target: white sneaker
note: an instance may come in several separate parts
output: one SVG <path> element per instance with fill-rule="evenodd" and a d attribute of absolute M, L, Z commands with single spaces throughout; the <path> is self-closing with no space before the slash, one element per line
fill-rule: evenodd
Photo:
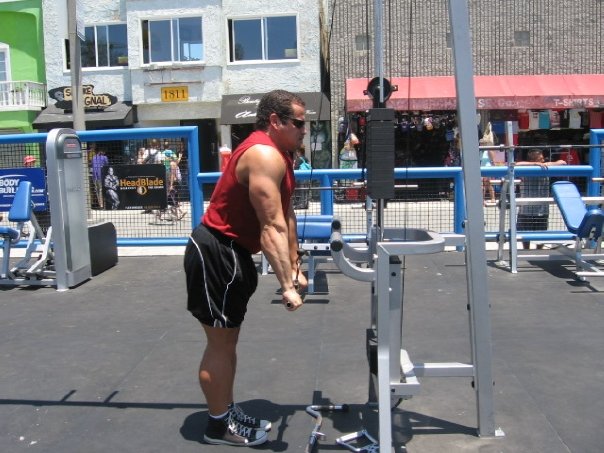
<path fill-rule="evenodd" d="M 229 411 L 226 416 L 220 419 L 209 417 L 208 422 L 204 436 L 204 440 L 206 443 L 219 445 L 220 444 L 234 446 L 253 446 L 262 444 L 268 440 L 268 435 L 266 431 L 252 428 L 245 425 L 235 420 L 231 411 Z"/>
<path fill-rule="evenodd" d="M 231 403 L 229 406 L 229 412 L 233 413 L 233 418 L 240 423 L 252 428 L 261 430 L 266 431 L 271 431 L 272 425 L 270 421 L 255 418 L 244 413 L 243 409 L 235 403 Z"/>

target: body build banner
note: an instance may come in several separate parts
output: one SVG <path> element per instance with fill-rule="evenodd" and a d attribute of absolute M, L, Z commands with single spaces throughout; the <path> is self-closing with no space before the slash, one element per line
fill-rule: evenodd
<path fill-rule="evenodd" d="M 7 169 L 0 169 L 0 211 L 9 211 L 11 206 L 18 186 L 21 180 L 27 180 L 32 182 L 32 200 L 35 212 L 47 210 L 47 196 L 44 170 L 41 168 L 9 168 Z"/>
<path fill-rule="evenodd" d="M 106 166 L 102 168 L 103 193 L 106 209 L 113 210 L 165 209 L 167 205 L 166 170 L 164 164 L 150 164 L 148 165 L 120 165 Z"/>

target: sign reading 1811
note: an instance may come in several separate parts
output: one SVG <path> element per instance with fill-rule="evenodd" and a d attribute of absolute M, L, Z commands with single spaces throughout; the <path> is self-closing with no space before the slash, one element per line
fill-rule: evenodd
<path fill-rule="evenodd" d="M 172 86 L 170 87 L 161 87 L 161 98 L 162 102 L 183 102 L 188 101 L 188 86 Z"/>

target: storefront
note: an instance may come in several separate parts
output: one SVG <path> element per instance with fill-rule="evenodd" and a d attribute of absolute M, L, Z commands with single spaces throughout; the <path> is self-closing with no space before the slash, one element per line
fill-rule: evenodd
<path fill-rule="evenodd" d="M 118 102 L 102 110 L 91 110 L 85 111 L 84 117 L 87 129 L 94 130 L 116 128 L 125 128 L 132 127 L 136 121 L 136 108 L 123 102 Z M 41 131 L 48 131 L 54 128 L 73 128 L 73 113 L 69 110 L 64 110 L 56 107 L 53 103 L 43 110 L 36 118 L 33 123 L 33 127 Z"/>
<path fill-rule="evenodd" d="M 304 101 L 306 105 L 306 120 L 310 122 L 305 139 L 305 148 L 312 151 L 306 155 L 313 161 L 314 168 L 331 168 L 331 139 L 329 135 L 330 102 L 323 93 L 313 92 L 311 93 L 297 93 Z M 264 93 L 249 93 L 247 94 L 226 95 L 222 97 L 221 114 L 221 124 L 229 129 L 228 133 L 223 132 L 222 137 L 230 136 L 232 142 L 226 144 L 234 148 L 240 143 L 254 130 L 257 106 Z"/>
<path fill-rule="evenodd" d="M 477 106 L 477 132 L 480 137 L 486 124 L 490 122 L 500 142 L 504 143 L 504 122 L 512 121 L 518 145 L 553 145 L 586 144 L 589 129 L 604 127 L 604 75 L 592 75 L 474 76 Z M 454 77 L 414 77 L 389 79 L 396 88 L 387 102 L 387 106 L 396 110 L 397 125 L 396 132 L 396 166 L 444 166 L 449 150 L 453 145 L 457 126 L 456 115 L 456 94 Z M 338 145 L 340 150 L 350 133 L 355 133 L 362 142 L 364 136 L 365 112 L 372 107 L 372 102 L 363 92 L 367 89 L 368 79 L 347 79 L 346 84 L 346 105 L 347 117 L 339 129 Z M 575 157 L 580 162 L 585 161 L 585 157 L 579 152 Z M 362 160 L 362 149 L 359 149 L 359 160 Z"/>
<path fill-rule="evenodd" d="M 117 97 L 108 93 L 96 92 L 93 85 L 83 85 L 84 118 L 86 130 L 117 129 L 133 127 L 137 120 L 136 107 L 129 103 L 118 101 Z M 70 86 L 64 86 L 48 90 L 48 96 L 55 101 L 40 112 L 32 123 L 33 127 L 39 131 L 49 131 L 56 128 L 74 128 L 74 119 Z M 138 145 L 134 143 L 125 143 L 121 141 L 108 141 L 103 143 L 103 150 L 112 162 L 128 163 L 134 158 Z M 41 156 L 40 164 L 43 164 L 44 156 Z"/>

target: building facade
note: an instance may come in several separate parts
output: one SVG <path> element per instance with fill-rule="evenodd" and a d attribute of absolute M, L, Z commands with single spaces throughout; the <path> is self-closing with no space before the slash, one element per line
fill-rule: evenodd
<path fill-rule="evenodd" d="M 85 28 L 85 38 L 82 42 L 82 80 L 87 128 L 130 127 L 146 127 L 194 125 L 199 127 L 200 157 L 203 171 L 212 171 L 218 168 L 218 149 L 223 143 L 232 148 L 251 128 L 255 117 L 231 118 L 226 113 L 226 101 L 235 98 L 252 103 L 264 93 L 279 88 L 288 90 L 321 100 L 322 58 L 320 49 L 322 1 L 283 1 L 185 0 L 173 4 L 159 0 L 81 0 L 78 15 Z M 49 108 L 33 123 L 41 130 L 72 122 L 68 108 L 63 110 L 61 102 L 69 101 L 71 79 L 67 27 L 67 1 L 43 0 L 44 28 L 56 32 L 45 34 L 44 41 Z M 329 121 L 329 102 L 325 103 L 322 117 Z"/>
<path fill-rule="evenodd" d="M 19 1 L 0 1 L 0 60 L 0 134 L 32 132 L 32 123 L 36 116 L 46 105 L 46 94 L 43 47 L 43 32 L 41 0 L 23 0 Z"/>
<path fill-rule="evenodd" d="M 604 3 L 600 0 L 588 0 L 580 2 L 569 0 L 518 0 L 500 1 L 468 0 L 474 60 L 473 74 L 487 76 L 512 75 L 585 75 L 604 73 L 603 51 L 604 47 Z M 438 76 L 453 76 L 454 72 L 448 2 L 437 0 L 394 0 L 384 2 L 383 28 L 384 58 L 384 78 L 424 78 Z M 330 79 L 333 135 L 339 135 L 339 141 L 334 140 L 334 160 L 352 126 L 358 128 L 354 118 L 363 114 L 359 110 L 347 107 L 346 81 L 352 79 L 370 79 L 376 76 L 375 66 L 373 1 L 361 0 L 335 3 L 331 36 L 329 40 L 330 62 Z M 512 113 L 501 111 L 492 113 L 481 110 L 482 123 L 515 117 Z M 403 120 L 402 113 L 409 113 L 409 121 L 418 120 L 412 112 L 399 112 L 399 120 Z M 604 108 L 600 97 L 589 107 Z M 440 119 L 447 118 L 450 112 L 439 112 Z M 417 112 L 420 120 L 425 119 L 422 112 Z M 429 162 L 436 165 L 440 156 Z M 433 92 L 438 92 L 439 86 L 433 86 Z M 397 93 L 404 98 L 408 93 Z"/>

